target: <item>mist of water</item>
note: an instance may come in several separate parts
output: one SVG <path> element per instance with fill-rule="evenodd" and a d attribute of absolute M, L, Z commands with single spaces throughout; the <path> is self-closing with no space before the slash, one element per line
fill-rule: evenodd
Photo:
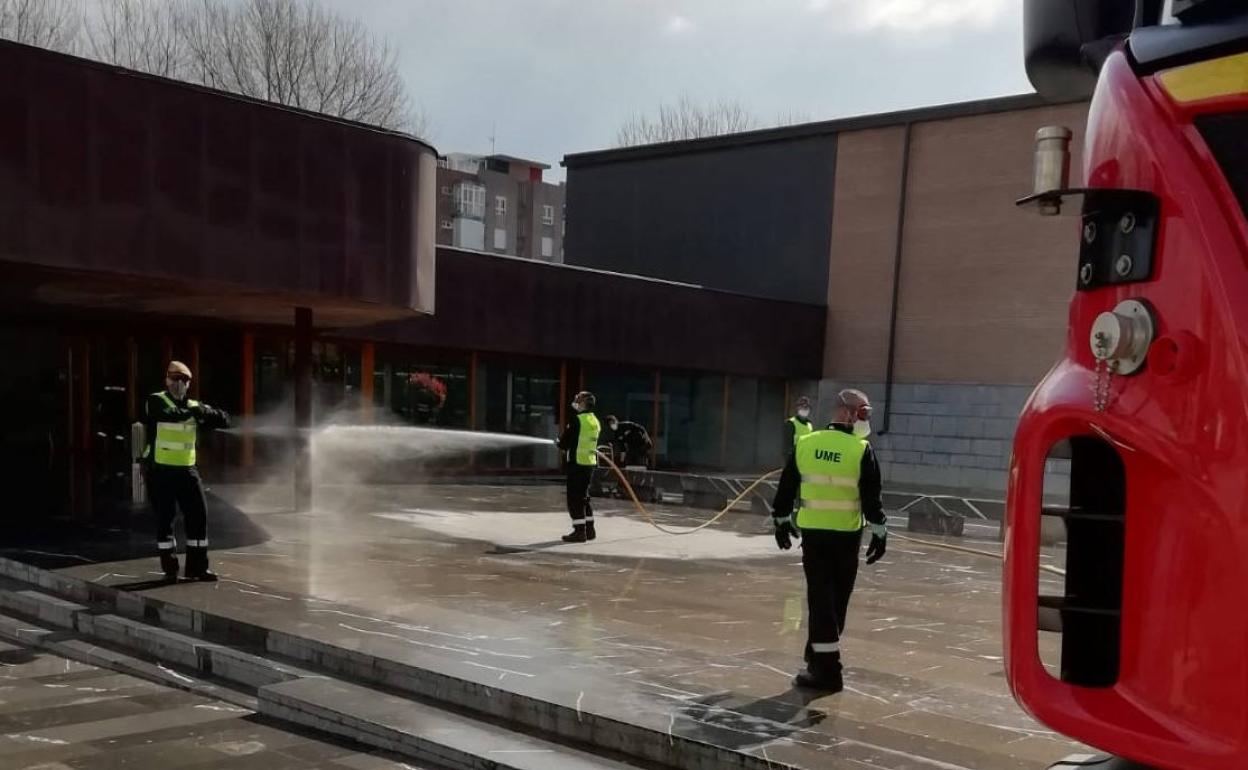
<path fill-rule="evenodd" d="M 552 439 L 522 435 L 421 426 L 336 423 L 302 430 L 290 426 L 272 425 L 237 426 L 221 431 L 229 435 L 284 439 L 292 439 L 305 433 L 312 442 L 314 450 L 329 451 L 349 451 L 384 454 L 388 456 L 443 457 L 489 450 L 552 445 Z"/>
<path fill-rule="evenodd" d="M 367 423 L 362 423 L 359 403 L 349 403 L 327 410 L 315 409 L 318 413 L 313 427 L 303 429 L 295 428 L 293 403 L 289 401 L 266 413 L 237 420 L 233 426 L 222 431 L 229 435 L 283 441 L 305 437 L 310 441 L 314 454 L 347 453 L 373 459 L 431 459 L 446 458 L 486 451 L 551 445 L 554 438 L 412 425 L 383 410 L 374 410 L 373 418 Z"/>
<path fill-rule="evenodd" d="M 318 411 L 315 426 L 304 430 L 293 427 L 294 407 L 288 402 L 271 411 L 235 422 L 233 427 L 222 432 L 237 440 L 248 436 L 269 448 L 265 451 L 267 475 L 259 490 L 278 490 L 284 497 L 290 486 L 297 448 L 306 440 L 310 450 L 317 507 L 351 508 L 351 487 L 376 483 L 421 484 L 444 472 L 462 473 L 484 459 L 490 467 L 503 467 L 509 450 L 527 449 L 538 454 L 521 463 L 533 467 L 552 467 L 558 463 L 553 438 L 411 425 L 383 410 L 374 409 L 368 424 L 363 422 L 358 402 Z"/>
<path fill-rule="evenodd" d="M 324 459 L 326 454 L 356 454 L 389 459 L 412 458 L 437 458 L 471 454 L 478 451 L 498 450 L 531 446 L 552 446 L 552 439 L 519 435 L 415 426 L 334 424 L 315 430 L 311 438 L 314 456 Z"/>

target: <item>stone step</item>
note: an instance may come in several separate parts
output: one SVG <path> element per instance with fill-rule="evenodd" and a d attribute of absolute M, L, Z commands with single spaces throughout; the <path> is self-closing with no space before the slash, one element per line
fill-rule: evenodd
<path fill-rule="evenodd" d="M 623 769 L 628 765 L 412 701 L 336 680 L 301 679 L 260 688 L 259 695 L 260 713 L 456 770 L 482 770 L 502 767 L 508 770 L 568 770 Z"/>
<path fill-rule="evenodd" d="M 230 703 L 254 711 L 258 706 L 255 696 L 196 679 L 157 662 L 153 662 L 76 637 L 68 637 L 66 631 L 51 630 L 27 621 L 0 614 L 0 638 L 31 647 L 42 648 L 68 659 L 122 673 Z"/>
<path fill-rule="evenodd" d="M 410 696 L 572 745 L 588 746 L 644 764 L 695 770 L 738 768 L 745 770 L 780 770 L 792 766 L 757 748 L 739 750 L 673 732 L 670 718 L 641 704 L 624 710 L 625 720 L 615 696 L 582 691 L 573 679 L 559 676 L 557 671 L 510 676 L 501 687 L 501 676 L 513 674 L 503 665 L 485 665 L 431 648 L 405 649 L 405 662 L 339 646 L 323 640 L 272 629 L 199 610 L 187 609 L 153 597 L 123 591 L 0 558 L 0 577 L 35 583 L 60 596 L 91 604 L 92 609 L 39 591 L 0 589 L 0 609 L 10 608 L 28 617 L 48 617 L 89 637 L 139 650 L 158 659 L 176 660 L 190 670 L 221 677 L 254 690 L 323 675 Z"/>
<path fill-rule="evenodd" d="M 152 662 L 66 634 L 71 631 L 50 629 L 33 622 L 0 614 L 0 638 L 48 650 L 64 657 L 221 700 L 285 721 L 339 736 L 451 770 L 614 770 L 628 765 L 358 685 L 313 674 L 117 616 L 88 616 L 81 604 L 75 608 L 37 591 L 5 591 L 0 601 L 30 609 L 42 604 L 72 613 L 85 613 L 77 618 L 83 627 L 94 631 L 100 641 L 157 656 L 158 662 Z M 196 672 L 207 668 L 236 682 L 260 682 L 253 697 L 218 687 L 164 665 L 163 661 Z M 217 671 L 222 664 L 238 667 L 238 671 Z"/>
<path fill-rule="evenodd" d="M 207 675 L 213 675 L 243 687 L 253 689 L 302 677 L 315 677 L 312 673 L 226 645 L 208 642 L 196 637 L 114 614 L 94 614 L 89 607 L 31 589 L 17 590 L 0 587 L 0 610 L 14 612 L 119 648 L 136 651 L 152 659 Z"/>

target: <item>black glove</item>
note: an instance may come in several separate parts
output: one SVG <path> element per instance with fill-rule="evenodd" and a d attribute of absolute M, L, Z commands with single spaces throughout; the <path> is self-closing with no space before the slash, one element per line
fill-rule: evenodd
<path fill-rule="evenodd" d="M 885 525 L 881 525 L 871 524 L 872 536 L 866 554 L 866 564 L 870 565 L 873 564 L 885 555 L 887 542 L 887 529 Z"/>
<path fill-rule="evenodd" d="M 800 531 L 795 525 L 791 516 L 772 518 L 775 525 L 775 537 L 777 544 L 781 550 L 789 550 L 792 546 L 792 539 L 800 539 L 801 535 Z"/>

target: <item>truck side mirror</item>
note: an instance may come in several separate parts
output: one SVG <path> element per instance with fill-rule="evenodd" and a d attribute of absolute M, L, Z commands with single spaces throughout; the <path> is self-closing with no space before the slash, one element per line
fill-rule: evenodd
<path fill-rule="evenodd" d="M 1132 31 L 1137 8 L 1134 0 L 1024 0 L 1024 48 L 1026 69 L 1030 82 L 1042 96 L 1052 101 L 1071 100 L 1090 97 L 1094 89 L 1099 69 L 1105 58 L 1121 38 Z"/>

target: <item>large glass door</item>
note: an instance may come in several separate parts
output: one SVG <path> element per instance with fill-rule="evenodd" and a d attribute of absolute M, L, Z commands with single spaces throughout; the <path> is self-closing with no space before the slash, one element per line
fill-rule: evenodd
<path fill-rule="evenodd" d="M 127 504 L 131 496 L 131 425 L 133 418 L 131 402 L 131 388 L 135 387 L 130 371 L 131 361 L 130 342 L 122 336 L 95 336 L 90 338 L 87 364 L 90 422 L 86 432 L 89 437 L 89 463 L 93 511 L 106 515 Z"/>
<path fill-rule="evenodd" d="M 5 406 L 6 428 L 0 432 L 0 484 L 5 491 L 6 503 L 0 510 L 0 526 L 10 532 L 32 525 L 44 525 L 49 520 L 68 516 L 71 510 L 70 441 L 69 411 L 71 407 L 69 352 L 67 344 L 52 330 L 6 324 L 0 328 L 0 359 L 6 363 L 0 367 L 0 398 Z"/>

